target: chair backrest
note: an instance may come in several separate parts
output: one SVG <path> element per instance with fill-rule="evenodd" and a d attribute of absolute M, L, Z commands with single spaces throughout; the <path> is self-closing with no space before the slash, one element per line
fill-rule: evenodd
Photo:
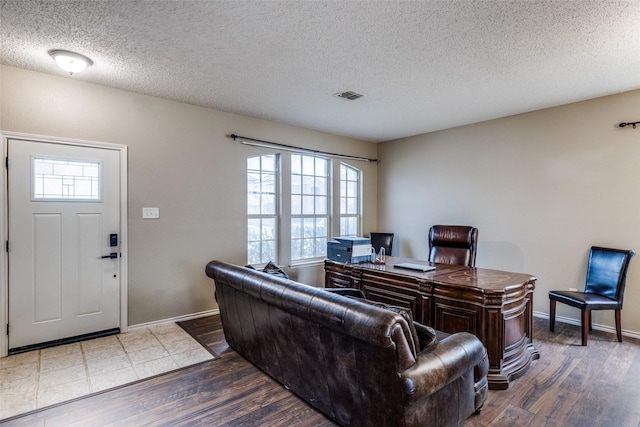
<path fill-rule="evenodd" d="M 475 267 L 478 232 L 477 228 L 470 226 L 446 225 L 433 225 L 429 231 L 429 262 L 464 265 L 472 267 Z"/>
<path fill-rule="evenodd" d="M 371 244 L 375 249 L 377 254 L 379 252 L 381 247 L 385 248 L 385 256 L 391 256 L 392 246 L 393 245 L 394 233 L 370 232 L 370 238 Z"/>
<path fill-rule="evenodd" d="M 623 250 L 598 247 L 592 247 L 590 251 L 585 289 L 585 293 L 591 293 L 598 294 L 617 301 L 622 305 L 627 274 L 631 259 L 635 255 L 635 251 L 631 250 Z"/>

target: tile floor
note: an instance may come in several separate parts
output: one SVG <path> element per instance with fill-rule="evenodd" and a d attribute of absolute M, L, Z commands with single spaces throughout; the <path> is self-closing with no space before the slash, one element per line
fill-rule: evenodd
<path fill-rule="evenodd" d="M 9 356 L 0 359 L 0 420 L 15 415 L 166 372 L 214 358 L 210 353 L 175 323 L 167 323 L 116 335 Z"/>

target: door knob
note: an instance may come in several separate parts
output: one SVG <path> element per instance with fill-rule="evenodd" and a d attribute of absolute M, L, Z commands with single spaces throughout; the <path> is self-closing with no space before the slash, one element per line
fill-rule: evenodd
<path fill-rule="evenodd" d="M 103 256 L 100 258 L 105 259 L 116 259 L 118 258 L 118 254 L 117 252 L 113 252 L 108 255 Z"/>

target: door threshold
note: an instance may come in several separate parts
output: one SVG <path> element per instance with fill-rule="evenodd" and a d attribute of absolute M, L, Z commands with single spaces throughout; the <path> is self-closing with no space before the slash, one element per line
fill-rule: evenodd
<path fill-rule="evenodd" d="M 73 343 L 98 338 L 114 335 L 120 333 L 120 327 L 81 335 L 35 344 L 9 349 L 8 355 L 14 355 L 34 350 L 38 350 Z"/>

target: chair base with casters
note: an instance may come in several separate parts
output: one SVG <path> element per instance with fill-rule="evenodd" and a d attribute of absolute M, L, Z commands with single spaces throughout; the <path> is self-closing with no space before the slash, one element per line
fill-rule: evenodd
<path fill-rule="evenodd" d="M 616 333 L 618 341 L 622 343 L 621 314 L 626 278 L 631 259 L 636 253 L 632 250 L 624 250 L 596 247 L 592 247 L 590 251 L 585 290 L 584 292 L 558 290 L 549 292 L 550 308 L 550 331 L 554 332 L 555 327 L 556 305 L 559 302 L 577 308 L 581 310 L 581 324 L 582 346 L 587 346 L 588 332 L 592 330 L 592 321 L 591 310 L 615 310 Z"/>

